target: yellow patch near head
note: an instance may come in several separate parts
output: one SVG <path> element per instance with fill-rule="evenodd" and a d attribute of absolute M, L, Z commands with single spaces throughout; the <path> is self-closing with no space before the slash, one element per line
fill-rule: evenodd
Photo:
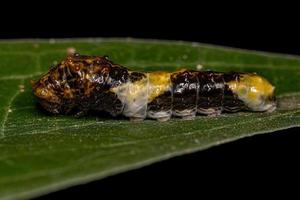
<path fill-rule="evenodd" d="M 170 73 L 166 72 L 151 72 L 153 73 L 149 73 L 149 86 L 148 101 L 150 102 L 157 97 L 170 89 L 171 83 L 170 77 Z"/>

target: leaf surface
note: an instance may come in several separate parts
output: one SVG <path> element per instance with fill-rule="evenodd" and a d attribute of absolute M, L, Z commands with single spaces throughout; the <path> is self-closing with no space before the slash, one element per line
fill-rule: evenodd
<path fill-rule="evenodd" d="M 71 40 L 32 40 L 0 41 L 0 48 L 0 197 L 7 199 L 23 198 L 29 198 L 74 185 L 102 178 L 176 156 L 205 149 L 210 147 L 241 138 L 261 133 L 265 133 L 300 125 L 300 61 L 300 57 L 241 50 L 194 43 L 124 39 L 75 39 Z M 152 120 L 146 120 L 140 123 L 134 123 L 124 119 L 116 119 L 100 116 L 90 116 L 78 119 L 68 116 L 50 116 L 38 109 L 30 87 L 30 80 L 37 78 L 48 71 L 49 67 L 64 58 L 68 48 L 74 48 L 82 54 L 109 55 L 110 59 L 131 69 L 143 71 L 151 71 L 160 70 L 173 71 L 183 67 L 195 70 L 201 64 L 205 70 L 252 72 L 256 72 L 270 80 L 276 87 L 279 107 L 275 113 L 259 113 L 243 112 L 232 114 L 224 114 L 219 117 L 198 116 L 192 121 L 183 121 L 176 119 L 163 123 Z"/>

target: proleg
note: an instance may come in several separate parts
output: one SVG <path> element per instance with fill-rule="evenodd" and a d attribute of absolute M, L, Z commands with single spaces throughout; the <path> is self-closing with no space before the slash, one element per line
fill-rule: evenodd
<path fill-rule="evenodd" d="M 87 114 L 91 111 L 100 111 L 109 113 L 113 117 L 122 115 L 131 119 L 140 121 L 146 118 L 156 119 L 160 121 L 166 121 L 173 117 L 179 117 L 185 119 L 193 119 L 197 114 L 214 116 L 219 115 L 224 112 L 251 111 L 266 112 L 273 112 L 276 108 L 275 87 L 267 80 L 261 76 L 253 73 L 245 73 L 229 72 L 225 73 L 209 71 L 197 71 L 184 69 L 172 73 L 159 71 L 146 73 L 142 72 L 131 71 L 125 67 L 114 63 L 105 57 L 95 56 L 86 56 L 75 54 L 69 56 L 51 69 L 37 81 L 32 81 L 33 92 L 42 107 L 50 113 L 57 114 L 74 114 L 77 116 L 82 116 Z"/>

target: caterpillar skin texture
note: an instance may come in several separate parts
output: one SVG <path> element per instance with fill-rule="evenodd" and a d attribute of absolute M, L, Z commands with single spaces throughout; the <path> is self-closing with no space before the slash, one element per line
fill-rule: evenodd
<path fill-rule="evenodd" d="M 67 114 L 74 113 L 78 116 L 86 115 L 91 110 L 108 112 L 113 116 L 122 115 L 134 120 L 142 120 L 146 118 L 157 119 L 161 121 L 165 121 L 171 118 L 171 116 L 181 117 L 185 119 L 191 119 L 195 117 L 197 113 L 208 115 L 218 115 L 224 112 L 236 112 L 241 110 L 258 111 L 272 111 L 276 109 L 275 88 L 264 78 L 255 74 L 247 73 L 237 73 L 235 72 L 223 73 L 208 71 L 203 71 L 183 70 L 171 73 L 167 72 L 154 72 L 146 73 L 131 71 L 121 65 L 115 64 L 105 57 L 93 56 L 86 56 L 75 54 L 65 59 L 38 80 L 32 83 L 34 95 L 38 98 L 40 105 L 49 112 L 55 114 Z"/>

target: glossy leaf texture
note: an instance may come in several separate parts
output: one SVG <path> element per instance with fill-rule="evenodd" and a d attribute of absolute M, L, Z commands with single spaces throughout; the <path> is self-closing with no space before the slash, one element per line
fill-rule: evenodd
<path fill-rule="evenodd" d="M 98 179 L 180 155 L 205 149 L 210 147 L 241 138 L 261 133 L 265 133 L 300 125 L 300 57 L 242 50 L 195 43 L 181 42 L 126 39 L 75 39 L 55 40 L 26 40 L 0 41 L 0 197 L 6 199 L 20 198 L 24 199 L 37 196 L 64 188 Z M 110 59 L 131 69 L 143 71 L 150 71 L 161 70 L 172 71 L 182 68 L 195 69 L 201 65 L 205 70 L 255 72 L 266 77 L 276 86 L 278 102 L 278 111 L 271 113 L 261 113 L 241 112 L 233 114 L 224 114 L 218 117 L 197 116 L 195 120 L 185 121 L 176 118 L 164 123 L 151 120 L 135 123 L 123 118 L 116 119 L 105 116 L 97 116 L 93 115 L 78 119 L 71 116 L 50 116 L 37 108 L 30 86 L 30 80 L 35 79 L 47 71 L 49 67 L 64 58 L 69 49 L 74 49 L 81 54 L 96 55 L 109 55 Z"/>

